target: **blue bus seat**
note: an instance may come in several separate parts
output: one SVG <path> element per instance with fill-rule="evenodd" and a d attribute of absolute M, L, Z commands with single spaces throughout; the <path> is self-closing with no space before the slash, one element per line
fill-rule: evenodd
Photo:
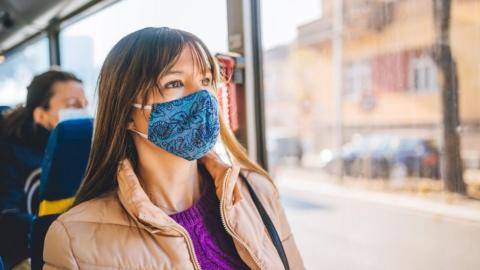
<path fill-rule="evenodd" d="M 1 113 L 9 109 L 11 108 L 9 106 L 1 105 L 0 106 L 0 113 Z"/>
<path fill-rule="evenodd" d="M 32 227 L 32 231 L 30 240 L 32 269 L 41 269 L 43 265 L 43 251 L 44 239 L 50 225 L 54 220 L 70 206 L 80 185 L 84 175 L 90 151 L 93 127 L 93 119 L 85 118 L 87 119 L 77 119 L 60 122 L 50 135 L 42 165 L 42 173 L 40 179 L 38 198 L 40 202 L 38 209 L 38 215 L 33 222 Z"/>
<path fill-rule="evenodd" d="M 69 202 L 73 201 L 73 197 L 77 191 L 84 174 L 90 151 L 93 126 L 93 120 L 89 118 L 85 119 L 81 119 L 69 120 L 59 123 L 50 136 L 42 165 L 42 174 L 40 180 L 39 199 L 40 203 L 39 207 L 38 216 L 43 216 L 53 214 L 60 214 L 70 206 Z"/>
<path fill-rule="evenodd" d="M 0 255 L 0 270 L 4 270 L 5 269 L 3 263 L 2 257 Z"/>

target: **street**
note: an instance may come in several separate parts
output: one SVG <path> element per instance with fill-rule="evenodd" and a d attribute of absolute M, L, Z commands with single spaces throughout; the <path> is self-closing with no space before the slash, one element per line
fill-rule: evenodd
<path fill-rule="evenodd" d="M 480 223 L 421 211 L 354 198 L 349 198 L 342 196 L 328 195 L 313 188 L 309 190 L 292 188 L 291 186 L 279 185 L 284 206 L 298 246 L 305 262 L 307 269 L 360 270 L 402 270 L 406 269 L 425 270 L 480 270 Z"/>

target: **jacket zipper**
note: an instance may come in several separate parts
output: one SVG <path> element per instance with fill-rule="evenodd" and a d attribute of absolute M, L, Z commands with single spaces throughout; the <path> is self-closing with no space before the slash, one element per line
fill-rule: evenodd
<path fill-rule="evenodd" d="M 201 270 L 201 267 L 199 263 L 194 250 L 193 243 L 190 237 L 187 232 L 185 232 L 182 230 L 174 228 L 174 230 L 175 230 L 182 234 L 183 236 L 186 240 L 187 244 L 187 248 L 190 254 L 193 259 L 193 264 L 195 269 Z"/>
<path fill-rule="evenodd" d="M 262 269 L 261 265 L 258 260 L 253 254 L 253 253 L 249 247 L 238 237 L 228 225 L 225 219 L 225 215 L 224 210 L 225 212 L 224 205 L 224 197 L 226 186 L 227 178 L 230 174 L 231 168 L 229 168 L 225 176 L 223 184 L 223 188 L 222 197 L 220 201 L 220 210 L 222 223 L 225 229 L 230 235 L 231 237 L 237 241 L 242 244 L 242 246 L 246 249 L 256 265 L 261 269 Z"/>
<path fill-rule="evenodd" d="M 187 249 L 190 255 L 193 260 L 192 263 L 194 267 L 194 269 L 201 270 L 202 270 L 195 253 L 194 250 L 193 242 L 190 237 L 188 233 L 185 229 L 181 228 L 178 228 L 175 226 L 170 227 L 175 231 L 179 232 L 183 237 L 186 241 L 187 245 Z"/>
<path fill-rule="evenodd" d="M 224 197 L 226 185 L 226 180 L 230 173 L 231 169 L 230 167 L 225 176 L 223 184 L 223 190 L 222 197 L 220 201 L 220 210 L 222 223 L 225 229 L 230 236 L 237 241 L 242 244 L 242 246 L 246 249 L 256 265 L 261 269 L 262 269 L 261 265 L 258 260 L 253 254 L 251 250 L 233 231 L 228 225 L 225 220 L 224 205 Z M 173 228 L 178 232 L 186 239 L 187 244 L 187 248 L 190 254 L 193 259 L 193 264 L 195 269 L 201 270 L 201 267 L 195 254 L 193 244 L 191 239 L 187 232 L 183 231 L 184 230 Z"/>

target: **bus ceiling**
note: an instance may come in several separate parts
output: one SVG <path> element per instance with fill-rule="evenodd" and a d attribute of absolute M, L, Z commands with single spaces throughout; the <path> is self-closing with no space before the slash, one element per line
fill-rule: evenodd
<path fill-rule="evenodd" d="M 37 37 L 48 33 L 51 28 L 54 31 L 63 23 L 68 21 L 73 18 L 82 17 L 77 15 L 89 13 L 88 14 L 119 0 L 77 0 L 73 1 L 69 0 L 45 0 L 41 1 L 35 0 L 0 0 L 0 54 L 7 54 L 19 47 L 21 47 Z"/>

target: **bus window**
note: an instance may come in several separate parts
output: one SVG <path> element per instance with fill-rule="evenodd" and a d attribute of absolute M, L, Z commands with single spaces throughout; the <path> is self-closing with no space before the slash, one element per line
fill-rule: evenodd
<path fill-rule="evenodd" d="M 108 52 L 117 41 L 127 34 L 145 27 L 156 27 L 165 26 L 189 31 L 198 35 L 214 53 L 227 51 L 226 6 L 225 1 L 218 0 L 214 1 L 202 2 L 192 0 L 170 1 L 158 1 L 152 0 L 144 1 L 139 6 L 138 1 L 126 0 L 115 4 L 101 11 L 68 26 L 62 30 L 60 36 L 61 44 L 62 68 L 74 72 L 84 81 L 88 98 L 93 101 L 94 92 L 100 68 Z M 91 101 L 91 110 L 96 105 Z M 177 15 L 181 10 L 182 16 Z M 210 14 L 204 16 L 198 14 Z"/>
<path fill-rule="evenodd" d="M 17 50 L 10 54 L 2 57 L 0 65 L 0 105 L 5 105 L 12 106 L 25 101 L 27 90 L 26 88 L 34 76 L 39 73 L 43 72 L 49 68 L 48 42 L 47 38 L 41 38 L 41 39 L 24 47 Z"/>
<path fill-rule="evenodd" d="M 263 0 L 261 12 L 262 19 L 265 120 L 269 170 L 283 187 L 293 227 L 308 269 L 427 269 L 446 268 L 478 269 L 480 264 L 476 254 L 480 251 L 480 238 L 471 239 L 478 231 L 478 201 L 471 199 L 454 205 L 472 210 L 470 218 L 477 221 L 472 230 L 462 222 L 465 217 L 453 216 L 451 221 L 439 222 L 433 219 L 414 216 L 401 211 L 405 207 L 424 210 L 422 203 L 411 198 L 421 196 L 428 203 L 438 202 L 438 209 L 447 209 L 450 205 L 435 200 L 452 196 L 480 198 L 480 79 L 478 71 L 480 67 L 480 1 L 364 1 L 310 0 L 302 2 Z M 399 196 L 405 201 L 394 200 L 385 210 L 386 197 L 371 203 L 376 197 L 370 191 Z M 444 237 L 443 225 L 451 228 L 448 239 Z M 477 205 L 476 209 L 469 209 L 468 204 Z"/>

